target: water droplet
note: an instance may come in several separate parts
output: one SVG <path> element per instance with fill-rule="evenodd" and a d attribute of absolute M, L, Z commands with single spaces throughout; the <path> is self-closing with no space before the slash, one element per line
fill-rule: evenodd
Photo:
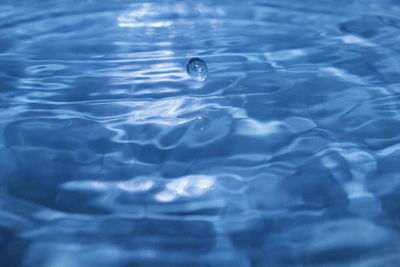
<path fill-rule="evenodd" d="M 204 81 L 206 78 L 208 73 L 208 69 L 206 63 L 201 59 L 196 57 L 190 59 L 187 64 L 187 70 L 188 74 L 195 80 L 198 81 Z"/>

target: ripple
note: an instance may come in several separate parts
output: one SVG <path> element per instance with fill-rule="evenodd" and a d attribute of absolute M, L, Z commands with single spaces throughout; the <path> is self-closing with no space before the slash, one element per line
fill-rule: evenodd
<path fill-rule="evenodd" d="M 400 3 L 394 0 L 306 1 L 215 1 L 207 0 L 175 3 L 163 1 L 62 1 L 49 5 L 49 1 L 28 0 L 18 4 L 8 1 L 0 4 L 0 260 L 4 266 L 244 266 L 383 266 L 398 266 L 400 244 L 399 227 L 400 223 L 399 124 L 399 21 Z M 186 72 L 187 61 L 195 55 L 208 63 L 207 82 L 195 82 Z"/>
<path fill-rule="evenodd" d="M 28 67 L 24 70 L 28 73 L 26 74 L 34 75 L 38 75 L 43 76 L 41 75 L 51 76 L 55 72 L 66 69 L 66 66 L 65 66 L 58 64 L 48 64 L 44 65 L 36 65 Z"/>

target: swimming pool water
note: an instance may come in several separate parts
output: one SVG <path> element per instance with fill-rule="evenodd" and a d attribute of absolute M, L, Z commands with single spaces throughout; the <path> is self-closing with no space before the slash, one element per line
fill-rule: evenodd
<path fill-rule="evenodd" d="M 400 267 L 400 17 L 400 0 L 320 0 L 176 1 L 3 0 L 0 7 L 0 267 L 117 267 L 121 266 L 222 267 L 339 267 Z M 197 56 L 209 66 L 206 81 L 197 81 L 187 74 L 186 63 Z"/>

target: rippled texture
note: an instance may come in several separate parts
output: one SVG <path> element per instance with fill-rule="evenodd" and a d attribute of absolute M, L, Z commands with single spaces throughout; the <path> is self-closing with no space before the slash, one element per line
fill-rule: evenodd
<path fill-rule="evenodd" d="M 400 103 L 400 1 L 396 0 L 190 1 L 109 1 L 69 0 L 17 1 L 3 0 L 0 8 L 0 267 L 74 267 L 165 266 L 256 267 L 307 266 L 400 267 Z M 194 81 L 186 74 L 186 63 L 194 55 L 208 63 L 209 74 L 205 82 Z"/>

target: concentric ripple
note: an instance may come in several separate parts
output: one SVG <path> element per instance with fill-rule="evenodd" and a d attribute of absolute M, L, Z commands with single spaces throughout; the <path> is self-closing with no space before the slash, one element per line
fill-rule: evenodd
<path fill-rule="evenodd" d="M 69 267 L 170 266 L 249 267 L 316 266 L 400 267 L 400 47 L 400 4 L 399 0 L 301 1 L 254 0 L 244 1 L 174 1 L 4 0 L 0 5 L 0 267 Z M 193 80 L 186 74 L 186 63 L 194 56 L 201 58 L 208 65 L 208 77 L 203 83 Z"/>

